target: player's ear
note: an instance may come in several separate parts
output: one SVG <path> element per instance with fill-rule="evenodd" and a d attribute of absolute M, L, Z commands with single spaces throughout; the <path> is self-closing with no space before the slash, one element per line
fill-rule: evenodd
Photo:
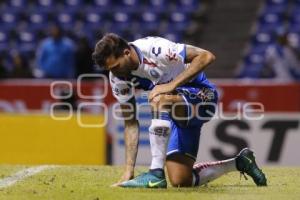
<path fill-rule="evenodd" d="M 129 56 L 130 54 L 130 50 L 128 49 L 124 49 L 124 55 L 125 55 Z"/>

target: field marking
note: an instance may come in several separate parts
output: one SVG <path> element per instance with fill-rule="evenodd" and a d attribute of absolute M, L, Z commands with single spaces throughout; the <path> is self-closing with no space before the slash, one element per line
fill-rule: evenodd
<path fill-rule="evenodd" d="M 54 166 L 47 165 L 43 165 L 41 166 L 33 167 L 21 170 L 14 174 L 8 177 L 2 179 L 2 181 L 0 178 L 0 189 L 3 188 L 11 186 L 19 181 L 20 181 L 26 178 L 34 175 L 43 171 L 47 169 L 53 168 Z"/>

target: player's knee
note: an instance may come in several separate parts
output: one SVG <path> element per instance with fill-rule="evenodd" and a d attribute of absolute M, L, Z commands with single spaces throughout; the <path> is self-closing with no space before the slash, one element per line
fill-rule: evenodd
<path fill-rule="evenodd" d="M 191 181 L 190 179 L 186 177 L 172 176 L 170 177 L 169 178 L 170 182 L 173 187 L 191 187 Z"/>
<path fill-rule="evenodd" d="M 161 94 L 163 95 L 160 95 L 156 97 L 152 100 L 151 99 L 150 104 L 152 108 L 152 109 L 157 110 L 165 110 L 170 108 L 172 104 L 173 100 L 173 96 L 171 95 L 167 95 Z"/>

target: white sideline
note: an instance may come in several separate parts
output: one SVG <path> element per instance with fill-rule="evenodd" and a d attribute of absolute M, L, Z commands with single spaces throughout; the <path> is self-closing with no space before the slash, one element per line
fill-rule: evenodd
<path fill-rule="evenodd" d="M 47 165 L 43 165 L 41 166 L 33 167 L 21 170 L 14 174 L 8 177 L 1 179 L 0 180 L 0 189 L 3 188 L 11 186 L 17 182 L 22 180 L 30 176 L 32 176 L 40 172 L 50 168 L 53 168 L 54 166 Z"/>

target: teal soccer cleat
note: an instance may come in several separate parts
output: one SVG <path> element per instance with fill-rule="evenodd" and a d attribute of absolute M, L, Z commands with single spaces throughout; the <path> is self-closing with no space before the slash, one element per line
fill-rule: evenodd
<path fill-rule="evenodd" d="M 140 175 L 131 180 L 127 181 L 124 182 L 120 184 L 120 187 L 129 188 L 167 188 L 167 184 L 164 172 L 162 169 L 156 169 L 154 170 L 150 170 L 149 172 L 140 174 Z"/>
<path fill-rule="evenodd" d="M 254 152 L 247 148 L 245 148 L 240 151 L 240 152 L 236 157 L 236 166 L 239 171 L 244 175 L 244 173 L 245 173 L 251 177 L 257 186 L 267 186 L 267 180 L 265 175 L 259 167 L 257 166 L 254 155 Z"/>

